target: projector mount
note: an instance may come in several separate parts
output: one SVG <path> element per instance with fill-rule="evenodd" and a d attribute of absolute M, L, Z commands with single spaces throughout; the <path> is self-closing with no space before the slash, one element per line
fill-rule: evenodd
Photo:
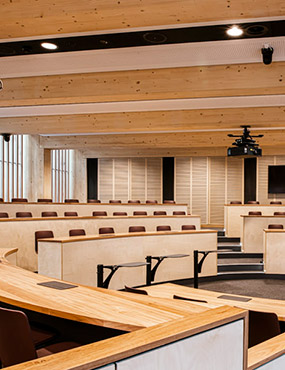
<path fill-rule="evenodd" d="M 246 146 L 257 147 L 258 145 L 254 139 L 252 138 L 260 138 L 264 136 L 265 135 L 259 134 L 261 135 L 250 135 L 250 130 L 249 132 L 248 128 L 252 127 L 248 125 L 245 125 L 241 126 L 243 129 L 243 134 L 241 135 L 228 134 L 228 137 L 233 137 L 238 138 L 231 144 L 240 147 Z"/>

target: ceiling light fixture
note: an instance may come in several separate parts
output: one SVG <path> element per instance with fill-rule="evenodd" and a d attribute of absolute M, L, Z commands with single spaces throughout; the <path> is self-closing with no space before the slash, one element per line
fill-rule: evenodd
<path fill-rule="evenodd" d="M 239 36 L 243 34 L 243 30 L 237 26 L 233 26 L 226 31 L 229 36 L 231 36 L 235 37 Z"/>
<path fill-rule="evenodd" d="M 47 42 L 43 42 L 42 44 L 41 42 L 41 46 L 46 49 L 51 50 L 55 50 L 59 47 L 55 44 Z"/>

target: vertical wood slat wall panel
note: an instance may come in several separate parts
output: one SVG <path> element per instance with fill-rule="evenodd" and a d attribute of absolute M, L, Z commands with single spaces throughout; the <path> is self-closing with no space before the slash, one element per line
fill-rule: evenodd
<path fill-rule="evenodd" d="M 133 200 L 140 200 L 141 202 L 145 202 L 146 198 L 145 179 L 145 159 L 143 158 L 133 158 L 129 161 L 131 161 L 131 179 L 130 183 L 131 185 L 130 194 L 130 198 Z"/>
<path fill-rule="evenodd" d="M 191 197 L 191 158 L 187 157 L 185 158 L 179 157 L 175 159 L 175 199 L 177 203 L 188 204 L 188 210 L 190 213 Z"/>
<path fill-rule="evenodd" d="M 156 200 L 160 203 L 162 200 L 162 159 L 160 158 L 147 158 L 147 199 Z"/>
<path fill-rule="evenodd" d="M 227 184 L 226 182 L 227 190 L 227 196 L 226 203 L 230 203 L 232 201 L 242 201 L 243 199 L 243 193 L 242 195 L 243 188 L 242 184 L 243 176 L 242 172 L 243 170 L 243 164 L 242 166 L 243 160 L 240 158 L 234 158 L 228 157 L 227 160 L 227 179 L 226 177 Z"/>
<path fill-rule="evenodd" d="M 113 199 L 113 159 L 99 159 L 99 199 L 104 203 L 108 203 L 110 199 Z"/>
<path fill-rule="evenodd" d="M 214 224 L 223 224 L 224 220 L 223 219 L 224 214 L 225 192 L 225 184 L 226 180 L 225 171 L 226 167 L 225 166 L 225 157 L 210 157 L 209 190 L 209 200 L 210 212 L 209 223 Z"/>
<path fill-rule="evenodd" d="M 257 168 L 258 166 L 257 173 L 258 173 L 257 180 L 257 199 L 260 203 L 261 204 L 269 204 L 270 200 L 268 196 L 268 165 L 274 165 L 274 156 L 267 156 L 265 157 L 261 157 L 257 158 Z M 273 199 L 274 195 L 273 194 L 269 196 Z"/>
<path fill-rule="evenodd" d="M 201 223 L 208 223 L 208 162 L 207 157 L 192 157 L 192 213 L 201 216 Z"/>
<path fill-rule="evenodd" d="M 127 203 L 129 196 L 129 160 L 125 158 L 119 158 L 114 160 L 114 179 L 115 183 L 114 190 L 114 199 L 118 199 L 122 201 L 123 203 Z"/>

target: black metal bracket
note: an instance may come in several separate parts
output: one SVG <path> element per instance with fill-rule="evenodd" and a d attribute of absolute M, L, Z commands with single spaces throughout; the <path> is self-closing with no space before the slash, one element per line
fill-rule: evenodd
<path fill-rule="evenodd" d="M 217 253 L 217 251 L 216 250 L 210 251 L 202 251 L 194 250 L 194 288 L 198 288 L 198 274 L 201 273 L 203 264 L 207 256 L 211 253 Z M 199 262 L 199 254 L 201 254 L 203 255 Z"/>
<path fill-rule="evenodd" d="M 184 254 L 172 254 L 174 255 L 158 256 L 147 256 L 146 258 L 147 268 L 146 285 L 149 286 L 155 279 L 155 275 L 158 268 L 164 259 L 169 258 L 178 258 L 187 257 L 190 255 Z M 153 268 L 152 267 L 152 260 L 156 260 L 157 261 Z"/>
<path fill-rule="evenodd" d="M 116 265 L 108 265 L 98 264 L 97 267 L 97 287 L 101 287 L 107 289 L 108 289 L 111 280 L 113 276 L 118 269 L 122 267 L 132 267 L 147 266 L 147 263 L 143 262 L 136 262 L 132 263 L 128 263 Z M 111 270 L 109 274 L 104 281 L 104 269 L 108 269 Z"/>

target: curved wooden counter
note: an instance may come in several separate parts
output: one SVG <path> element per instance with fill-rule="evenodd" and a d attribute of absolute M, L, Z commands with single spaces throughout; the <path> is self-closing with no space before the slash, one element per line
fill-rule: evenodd
<path fill-rule="evenodd" d="M 181 230 L 182 224 L 193 224 L 200 230 L 200 216 L 191 215 L 189 216 L 184 216 L 149 216 L 95 217 L 72 217 L 28 218 L 0 219 L 0 248 L 5 247 L 18 248 L 18 255 L 17 262 L 18 266 L 34 271 L 38 270 L 37 257 L 35 250 L 35 231 L 42 230 L 52 230 L 56 238 L 68 236 L 69 229 L 85 229 L 87 234 L 91 235 L 98 234 L 99 227 L 113 227 L 116 233 L 127 233 L 129 226 L 143 225 L 147 231 L 155 231 L 157 225 L 170 225 L 173 230 Z"/>

